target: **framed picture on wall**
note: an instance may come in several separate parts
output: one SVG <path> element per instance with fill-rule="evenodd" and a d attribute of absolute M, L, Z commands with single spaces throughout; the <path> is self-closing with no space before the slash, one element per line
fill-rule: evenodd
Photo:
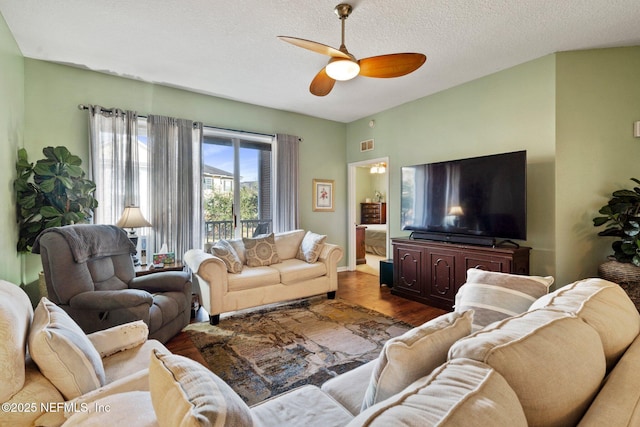
<path fill-rule="evenodd" d="M 317 211 L 334 212 L 334 180 L 317 179 L 313 179 L 313 193 L 312 195 L 313 211 Z"/>

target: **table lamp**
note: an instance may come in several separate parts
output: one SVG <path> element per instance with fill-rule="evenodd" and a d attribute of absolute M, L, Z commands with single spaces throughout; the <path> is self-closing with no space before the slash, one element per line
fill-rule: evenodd
<path fill-rule="evenodd" d="M 130 228 L 128 235 L 131 242 L 137 247 L 138 237 L 134 229 L 142 227 L 151 227 L 151 225 L 144 217 L 139 207 L 135 206 L 128 206 L 124 208 L 121 218 L 118 221 L 116 225 L 122 228 Z M 137 252 L 133 257 L 133 261 L 136 266 L 140 265 L 140 262 L 137 256 Z"/>

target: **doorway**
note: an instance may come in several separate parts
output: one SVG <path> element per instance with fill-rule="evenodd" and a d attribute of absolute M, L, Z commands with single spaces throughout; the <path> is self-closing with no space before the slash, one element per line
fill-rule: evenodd
<path fill-rule="evenodd" d="M 379 275 L 379 261 L 388 258 L 389 250 L 389 232 L 388 219 L 389 205 L 388 201 L 389 187 L 389 157 L 382 157 L 348 164 L 348 222 L 349 226 L 348 241 L 347 267 L 349 271 L 361 270 L 367 273 Z M 363 207 L 367 210 L 370 206 L 366 202 L 384 204 L 385 216 L 378 219 L 374 212 L 372 219 L 363 218 Z M 364 258 L 361 247 L 363 237 L 364 239 Z M 365 216 L 369 215 L 366 210 Z"/>

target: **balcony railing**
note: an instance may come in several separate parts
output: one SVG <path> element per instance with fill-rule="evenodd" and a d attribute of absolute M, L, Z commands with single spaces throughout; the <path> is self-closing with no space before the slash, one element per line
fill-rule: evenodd
<path fill-rule="evenodd" d="M 221 239 L 234 239 L 233 220 L 225 220 L 223 221 L 205 221 L 205 243 L 214 243 Z M 241 233 L 241 237 L 252 237 L 257 226 L 262 223 L 267 223 L 268 227 L 268 232 L 272 232 L 272 219 L 265 220 L 262 219 L 258 220 L 244 220 L 240 221 Z"/>

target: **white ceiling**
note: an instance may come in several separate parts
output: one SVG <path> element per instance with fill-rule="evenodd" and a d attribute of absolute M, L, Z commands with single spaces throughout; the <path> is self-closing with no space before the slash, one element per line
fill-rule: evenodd
<path fill-rule="evenodd" d="M 340 44 L 340 21 L 332 10 L 339 0 L 243 0 L 231 1 L 209 0 L 0 0 L 0 10 L 25 57 L 56 62 L 245 102 L 342 122 L 349 122 L 477 78 L 554 52 L 617 46 L 640 45 L 640 0 L 350 0 L 355 9 L 346 22 L 346 47 L 358 58 L 398 52 L 419 52 L 427 55 L 427 62 L 413 74 L 395 79 L 375 79 L 360 77 L 348 82 L 337 82 L 332 92 L 325 97 L 312 96 L 308 90 L 310 81 L 327 62 L 327 57 L 280 41 L 275 36 L 284 35 L 317 41 L 337 48 Z"/>

